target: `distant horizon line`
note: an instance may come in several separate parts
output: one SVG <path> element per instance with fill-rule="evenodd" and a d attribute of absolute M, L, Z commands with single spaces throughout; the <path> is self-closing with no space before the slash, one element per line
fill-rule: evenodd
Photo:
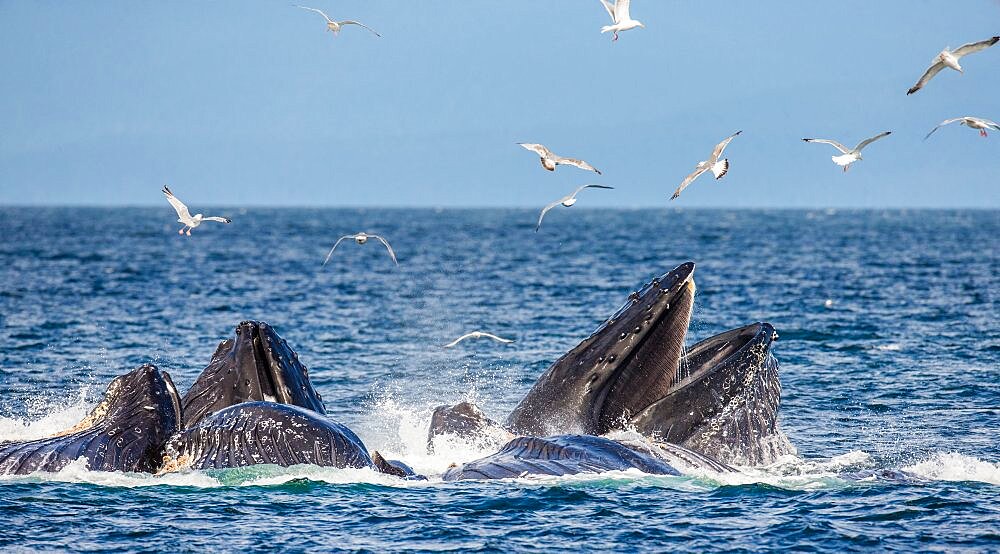
<path fill-rule="evenodd" d="M 898 205 L 876 206 L 712 206 L 705 205 L 683 206 L 660 205 L 662 206 L 579 206 L 576 210 L 597 211 L 603 210 L 622 211 L 665 210 L 669 211 L 702 210 L 752 211 L 759 210 L 794 211 L 832 210 L 873 211 L 895 210 L 936 211 L 962 210 L 969 211 L 1000 211 L 1000 206 L 902 206 Z M 441 206 L 427 205 L 360 204 L 322 205 L 273 205 L 261 204 L 231 205 L 204 203 L 205 209 L 218 210 L 270 209 L 319 210 L 340 209 L 351 210 L 368 209 L 391 210 L 530 210 L 537 211 L 540 207 L 533 205 L 445 205 Z M 170 206 L 158 203 L 136 204 L 56 204 L 6 203 L 0 202 L 0 209 L 149 209 Z"/>

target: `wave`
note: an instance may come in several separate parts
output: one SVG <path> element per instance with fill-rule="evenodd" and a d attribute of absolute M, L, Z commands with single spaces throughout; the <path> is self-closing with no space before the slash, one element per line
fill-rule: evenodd
<path fill-rule="evenodd" d="M 972 481 L 1000 485 L 1000 463 L 993 463 L 969 456 L 954 452 L 943 452 L 933 454 L 927 459 L 908 466 L 903 469 L 930 480 L 941 481 Z"/>
<path fill-rule="evenodd" d="M 239 486 L 281 486 L 300 481 L 334 484 L 366 484 L 394 487 L 424 487 L 442 484 L 437 477 L 454 464 L 460 464 L 492 454 L 505 442 L 506 437 L 489 435 L 467 440 L 453 436 L 436 437 L 433 452 L 427 449 L 427 431 L 435 402 L 411 408 L 390 392 L 377 394 L 367 408 L 360 434 L 371 450 L 378 450 L 385 458 L 403 460 L 419 474 L 432 476 L 428 481 L 406 481 L 368 469 L 343 469 L 303 465 L 289 467 L 265 466 L 171 473 L 161 476 L 131 473 L 90 471 L 81 460 L 55 473 L 37 473 L 25 476 L 0 476 L 0 482 L 55 482 L 86 483 L 112 487 L 172 486 L 205 488 Z M 566 476 L 528 476 L 511 479 L 505 482 L 550 486 L 618 486 L 622 481 L 679 490 L 704 491 L 733 486 L 766 485 L 786 490 L 842 489 L 874 481 L 965 481 L 1000 485 L 1000 464 L 955 452 L 935 452 L 920 461 L 901 468 L 882 468 L 868 452 L 854 450 L 829 458 L 803 458 L 796 455 L 784 455 L 771 465 L 760 467 L 738 467 L 736 472 L 722 473 L 695 468 L 680 477 L 649 475 L 636 470 Z M 30 410 L 45 414 L 36 419 L 0 416 L 0 442 L 35 440 L 70 428 L 88 414 L 95 402 L 89 399 L 92 387 L 84 386 L 69 397 L 46 403 L 40 399 Z M 613 439 L 642 440 L 635 432 L 620 431 L 609 435 Z M 474 388 L 467 393 L 465 400 L 480 401 Z"/>

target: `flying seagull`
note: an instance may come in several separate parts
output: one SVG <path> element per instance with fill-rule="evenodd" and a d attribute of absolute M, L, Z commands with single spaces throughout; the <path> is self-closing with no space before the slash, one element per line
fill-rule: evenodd
<path fill-rule="evenodd" d="M 601 172 L 583 160 L 562 157 L 555 154 L 544 145 L 532 143 L 517 143 L 522 147 L 539 155 L 541 164 L 547 171 L 554 171 L 557 165 L 571 165 L 587 171 L 592 171 L 600 175 Z"/>
<path fill-rule="evenodd" d="M 826 139 L 822 139 L 804 138 L 803 141 L 813 143 L 821 143 L 831 145 L 842 153 L 842 155 L 832 157 L 833 162 L 842 167 L 844 172 L 847 172 L 851 164 L 857 161 L 862 160 L 861 151 L 870 144 L 891 134 L 891 131 L 887 131 L 861 142 L 853 149 L 849 149 L 837 141 Z"/>
<path fill-rule="evenodd" d="M 953 69 L 961 73 L 965 73 L 959 63 L 959 59 L 966 55 L 984 50 L 1000 41 L 1000 36 L 995 36 L 991 38 L 980 42 L 966 44 L 954 50 L 944 49 L 935 57 L 931 65 L 915 85 L 908 90 L 907 95 L 913 94 L 922 88 L 935 76 L 946 67 Z"/>
<path fill-rule="evenodd" d="M 394 251 L 386 239 L 381 236 L 374 234 L 370 234 L 363 232 L 352 235 L 346 235 L 339 238 L 329 252 L 323 264 L 325 267 L 338 245 L 345 239 L 353 239 L 357 244 L 362 245 L 366 243 L 371 238 L 377 239 L 386 247 L 389 254 L 394 263 L 398 266 L 398 262 L 395 255 Z"/>
<path fill-rule="evenodd" d="M 587 188 L 613 189 L 615 187 L 593 184 L 588 184 L 578 188 L 571 194 L 549 204 L 543 208 L 537 223 L 535 231 L 537 232 L 546 213 L 551 209 L 561 204 L 566 207 L 572 207 L 576 202 L 578 193 Z"/>
<path fill-rule="evenodd" d="M 940 123 L 925 136 L 925 140 L 931 136 L 935 131 L 944 126 L 957 122 L 970 128 L 979 130 L 980 137 L 988 137 L 987 129 L 992 130 L 1000 131 L 1000 125 L 990 120 L 971 116 L 965 116 L 946 120 Z"/>
<path fill-rule="evenodd" d="M 740 135 L 742 131 L 738 131 L 716 145 L 709 159 L 698 163 L 694 171 L 688 175 L 672 195 L 671 200 L 676 199 L 684 189 L 705 172 L 711 170 L 717 180 L 726 175 L 729 169 L 729 163 L 728 159 L 718 160 L 728 145 L 736 136 Z"/>
<path fill-rule="evenodd" d="M 187 206 L 177 198 L 167 186 L 164 186 L 162 190 L 168 201 L 175 210 L 178 217 L 177 221 L 185 225 L 177 233 L 191 235 L 191 229 L 198 227 L 204 221 L 213 221 L 228 224 L 232 222 L 229 218 L 212 216 L 213 217 L 207 217 L 200 213 L 196 214 L 192 217 Z"/>
<path fill-rule="evenodd" d="M 613 41 L 617 41 L 619 32 L 626 31 L 638 27 L 646 27 L 640 21 L 632 19 L 629 12 L 630 6 L 630 0 L 617 0 L 613 2 L 606 0 L 600 0 L 613 21 L 612 25 L 603 26 L 601 30 L 602 34 L 608 32 L 613 32 Z"/>
<path fill-rule="evenodd" d="M 294 5 L 297 7 L 318 13 L 327 21 L 327 30 L 332 31 L 335 35 L 338 34 L 344 25 L 357 25 L 368 30 L 380 38 L 382 36 L 373 29 L 357 21 L 351 20 L 336 21 L 330 18 L 326 13 L 319 9 L 300 5 Z"/>
<path fill-rule="evenodd" d="M 486 332 L 479 331 L 475 331 L 466 334 L 443 346 L 445 348 L 450 348 L 455 346 L 466 339 L 470 339 L 488 338 L 498 342 L 507 344 L 509 343 L 513 343 L 514 341 L 510 339 L 506 339 Z"/>

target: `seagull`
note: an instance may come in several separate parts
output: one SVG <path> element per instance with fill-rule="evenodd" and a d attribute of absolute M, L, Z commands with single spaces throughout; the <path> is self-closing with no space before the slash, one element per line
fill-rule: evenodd
<path fill-rule="evenodd" d="M 617 0 L 613 2 L 606 0 L 600 0 L 603 5 L 613 20 L 613 24 L 601 27 L 601 33 L 613 32 L 613 41 L 618 41 L 618 32 L 629 30 L 638 27 L 646 27 L 640 21 L 632 19 L 629 12 L 630 4 L 630 0 Z"/>
<path fill-rule="evenodd" d="M 543 145 L 532 143 L 517 143 L 522 147 L 539 155 L 541 164 L 547 171 L 554 171 L 557 165 L 571 165 L 587 171 L 592 171 L 600 175 L 601 172 L 586 162 L 581 160 L 559 156 L 555 154 Z"/>
<path fill-rule="evenodd" d="M 394 251 L 386 239 L 381 236 L 374 234 L 370 234 L 363 232 L 352 235 L 346 235 L 339 238 L 329 252 L 323 264 L 325 267 L 338 245 L 345 239 L 353 239 L 357 244 L 362 245 L 366 243 L 371 238 L 376 238 L 387 248 L 388 252 L 394 263 L 398 266 L 398 262 L 395 255 Z"/>
<path fill-rule="evenodd" d="M 475 331 L 466 334 L 443 346 L 445 348 L 450 348 L 455 346 L 466 339 L 471 339 L 488 338 L 498 342 L 507 344 L 515 342 L 513 340 L 500 337 L 486 332 L 479 331 Z"/>
<path fill-rule="evenodd" d="M 971 116 L 964 116 L 943 121 L 933 129 L 925 136 L 925 140 L 931 136 L 935 131 L 941 127 L 957 122 L 968 127 L 979 130 L 980 137 L 988 137 L 987 129 L 1000 131 L 1000 125 L 990 120 Z"/>
<path fill-rule="evenodd" d="M 959 63 L 959 59 L 963 56 L 983 50 L 995 44 L 1000 40 L 1000 36 L 995 36 L 991 38 L 980 42 L 966 44 L 954 50 L 944 49 L 935 57 L 931 65 L 915 85 L 908 90 L 907 95 L 913 94 L 922 88 L 935 76 L 946 67 L 948 67 L 961 73 L 965 73 Z"/>
<path fill-rule="evenodd" d="M 803 141 L 813 143 L 817 143 L 830 144 L 843 154 L 839 156 L 832 156 L 833 162 L 842 167 L 844 172 L 847 172 L 851 164 L 862 159 L 861 152 L 865 147 L 874 142 L 891 134 L 891 131 L 887 131 L 861 142 L 853 149 L 849 149 L 837 141 L 826 139 L 822 139 L 804 138 Z"/>
<path fill-rule="evenodd" d="M 185 224 L 177 233 L 191 235 L 191 229 L 198 227 L 204 221 L 213 221 L 228 224 L 232 222 L 229 218 L 221 217 L 207 217 L 200 213 L 196 214 L 192 217 L 187 206 L 177 198 L 167 186 L 164 186 L 162 190 L 168 201 L 175 210 L 178 216 L 178 222 Z"/>
<path fill-rule="evenodd" d="M 709 159 L 698 163 L 694 171 L 688 175 L 672 195 L 671 200 L 676 199 L 684 189 L 705 172 L 711 170 L 717 180 L 726 175 L 729 169 L 729 163 L 728 159 L 718 160 L 731 140 L 742 133 L 742 131 L 738 131 L 716 145 Z"/>
<path fill-rule="evenodd" d="M 298 5 L 294 5 L 297 7 L 318 13 L 327 21 L 327 30 L 332 31 L 335 35 L 340 33 L 341 28 L 345 25 L 357 25 L 368 30 L 380 38 L 382 36 L 373 29 L 357 21 L 352 20 L 336 21 L 330 18 L 326 13 L 319 9 L 315 8 Z"/>
<path fill-rule="evenodd" d="M 537 232 L 546 213 L 551 209 L 561 204 L 566 207 L 572 207 L 576 202 L 578 193 L 587 188 L 593 188 L 612 189 L 615 187 L 593 184 L 588 184 L 577 188 L 573 193 L 547 205 L 541 212 L 535 231 Z"/>

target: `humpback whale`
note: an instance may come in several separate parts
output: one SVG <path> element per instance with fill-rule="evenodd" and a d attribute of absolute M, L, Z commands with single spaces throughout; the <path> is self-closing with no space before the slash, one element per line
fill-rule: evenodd
<path fill-rule="evenodd" d="M 624 441 L 589 435 L 561 435 L 549 437 L 517 437 L 505 445 L 495 454 L 448 469 L 442 476 L 442 480 L 497 479 L 521 477 L 528 475 L 544 475 L 557 476 L 634 469 L 651 474 L 676 476 L 693 469 L 710 469 L 718 473 L 735 471 L 729 467 L 677 445 L 630 440 Z"/>
<path fill-rule="evenodd" d="M 181 426 L 181 411 L 178 395 L 169 375 L 153 365 L 147 364 L 114 379 L 109 385 L 101 402 L 76 426 L 50 437 L 24 442 L 0 443 L 0 474 L 26 474 L 38 471 L 57 472 L 76 459 L 83 459 L 92 471 L 153 472 L 159 467 L 163 445 Z"/>
<path fill-rule="evenodd" d="M 321 396 L 313 387 L 309 379 L 308 370 L 298 359 L 297 355 L 267 323 L 247 320 L 238 324 L 235 330 L 235 337 L 221 342 L 209 363 L 182 399 L 185 427 L 192 427 L 209 414 L 243 402 L 254 401 L 266 401 L 296 406 L 322 414 L 326 413 Z"/>
<path fill-rule="evenodd" d="M 781 455 L 796 451 L 776 425 L 781 392 L 778 364 L 770 350 L 777 335 L 770 323 L 757 323 L 710 337 L 684 352 L 684 344 L 694 299 L 694 264 L 688 261 L 632 293 L 626 303 L 591 335 L 546 370 L 501 426 L 517 434 L 541 436 L 579 433 L 597 435 L 624 429 L 636 430 L 651 439 L 676 444 L 725 463 L 744 465 L 768 464 Z M 437 407 L 432 418 L 428 441 L 430 448 L 437 435 L 452 434 L 470 439 L 501 425 L 474 406 L 463 404 Z"/>
<path fill-rule="evenodd" d="M 361 468 L 374 466 L 372 460 L 362 441 L 347 427 L 335 422 L 316 412 L 291 405 L 268 402 L 245 402 L 228 407 L 200 420 L 198 424 L 183 431 L 172 437 L 165 447 L 165 470 L 177 469 L 173 465 L 195 469 L 241 467 L 260 464 L 273 464 L 285 467 L 298 464 L 306 464 L 344 468 L 348 467 Z"/>
<path fill-rule="evenodd" d="M 586 339 L 555 362 L 540 378 L 507 418 L 506 426 L 517 434 L 544 436 L 559 433 L 603 434 L 619 426 L 627 415 L 636 413 L 665 395 L 670 377 L 676 370 L 681 354 L 693 304 L 694 290 L 694 263 L 688 262 L 649 283 L 640 292 L 631 294 L 627 303 Z"/>

